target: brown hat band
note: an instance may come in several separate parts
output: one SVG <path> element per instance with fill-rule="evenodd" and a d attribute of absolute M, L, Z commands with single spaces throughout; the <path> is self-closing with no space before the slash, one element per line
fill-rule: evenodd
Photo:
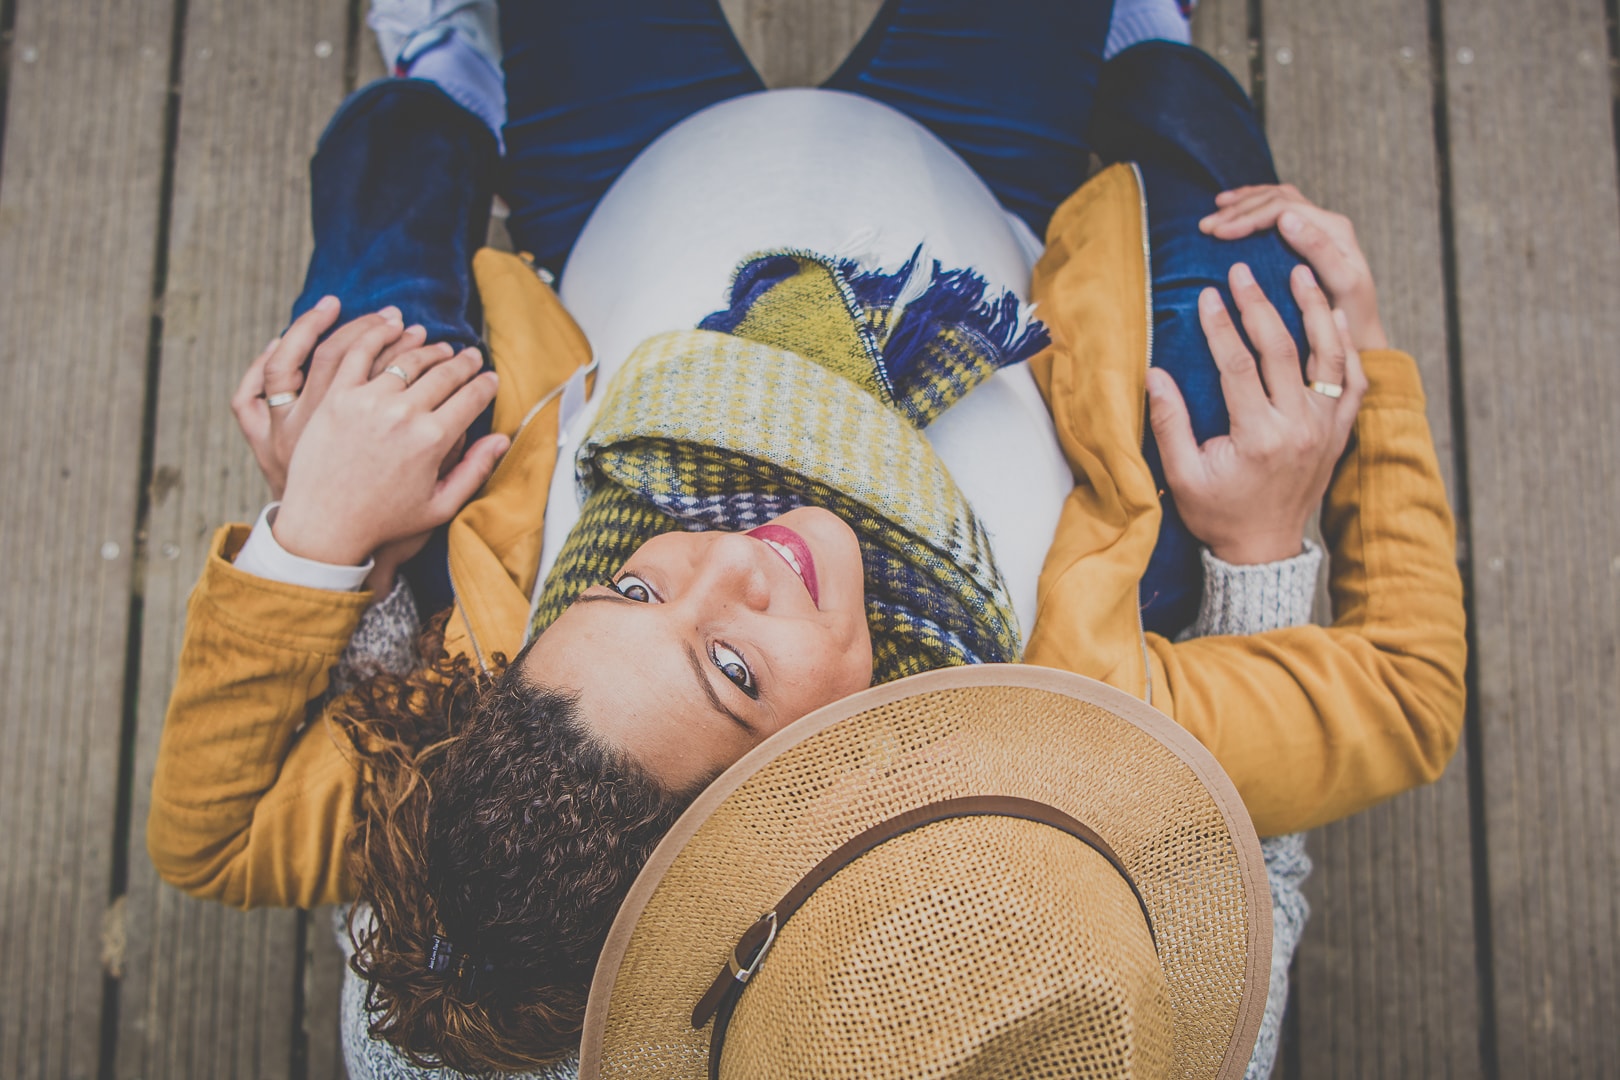
<path fill-rule="evenodd" d="M 1130 888 L 1137 901 L 1157 950 L 1157 939 L 1146 902 L 1126 867 L 1106 841 L 1089 827 L 1055 807 L 1033 800 L 1008 796 L 975 796 L 936 801 L 887 819 L 855 836 L 819 862 L 768 912 L 746 930 L 734 948 L 727 969 L 721 971 L 694 1009 L 691 1024 L 695 1030 L 715 1018 L 709 1053 L 710 1077 L 718 1077 L 720 1055 L 727 1025 L 746 984 L 762 963 L 780 929 L 814 892 L 845 867 L 881 844 L 918 828 L 944 820 L 970 816 L 998 816 L 1025 819 L 1052 826 L 1084 842 L 1105 858 Z"/>

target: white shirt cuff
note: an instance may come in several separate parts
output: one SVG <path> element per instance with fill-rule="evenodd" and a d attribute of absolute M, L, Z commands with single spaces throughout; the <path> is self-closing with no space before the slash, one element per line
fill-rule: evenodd
<path fill-rule="evenodd" d="M 335 565 L 300 557 L 285 550 L 272 535 L 272 524 L 280 502 L 271 502 L 261 512 L 247 539 L 233 561 L 234 567 L 254 576 L 290 585 L 333 591 L 355 591 L 361 588 L 374 565 L 373 559 L 360 566 Z"/>

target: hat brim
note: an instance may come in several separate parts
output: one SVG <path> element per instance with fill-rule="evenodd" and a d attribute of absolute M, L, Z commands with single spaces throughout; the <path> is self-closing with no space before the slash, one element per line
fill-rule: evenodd
<path fill-rule="evenodd" d="M 1045 801 L 1084 822 L 1114 846 L 1148 905 L 1177 1016 L 1179 1075 L 1242 1077 L 1264 1012 L 1269 979 L 1272 924 L 1269 891 L 1257 835 L 1233 785 L 1205 748 L 1167 717 L 1118 689 L 1071 673 L 1025 665 L 978 665 L 929 672 L 852 695 L 791 724 L 742 757 L 695 800 L 655 850 L 620 908 L 595 971 L 583 1029 L 580 1076 L 630 1075 L 653 1055 L 659 1076 L 707 1076 L 707 1034 L 690 1029 L 691 1007 L 722 968 L 739 936 L 816 862 L 849 837 L 892 813 L 939 798 L 968 794 L 1005 794 Z M 968 756 L 936 766 L 964 746 Z M 1186 857 L 1195 836 L 1196 863 Z"/>

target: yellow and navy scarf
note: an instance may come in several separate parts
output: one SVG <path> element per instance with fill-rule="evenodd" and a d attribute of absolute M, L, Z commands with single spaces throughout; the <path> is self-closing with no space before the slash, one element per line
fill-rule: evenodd
<path fill-rule="evenodd" d="M 539 634 L 586 588 L 616 574 L 641 543 L 664 532 L 751 529 L 799 506 L 816 505 L 835 512 L 855 530 L 861 546 L 876 683 L 952 664 L 1016 661 L 1022 651 L 1015 615 L 983 527 L 920 430 L 999 367 L 1025 359 L 1046 344 L 1046 331 L 1011 293 L 985 301 L 986 283 L 970 271 L 944 271 L 920 250 L 896 273 L 862 272 L 855 264 L 800 251 L 770 253 L 745 261 L 734 278 L 729 306 L 692 330 L 660 335 L 642 344 L 620 370 L 575 461 L 583 509 L 537 599 L 529 635 Z"/>

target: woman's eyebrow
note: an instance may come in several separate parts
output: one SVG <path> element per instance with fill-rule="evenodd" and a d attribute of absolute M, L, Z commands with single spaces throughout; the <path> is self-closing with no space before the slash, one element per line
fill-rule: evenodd
<path fill-rule="evenodd" d="M 688 642 L 684 647 L 695 677 L 711 703 L 717 711 L 727 716 L 752 736 L 758 735 L 751 724 L 740 715 L 724 703 L 714 688 L 711 679 L 706 675 L 703 664 L 696 650 Z"/>

